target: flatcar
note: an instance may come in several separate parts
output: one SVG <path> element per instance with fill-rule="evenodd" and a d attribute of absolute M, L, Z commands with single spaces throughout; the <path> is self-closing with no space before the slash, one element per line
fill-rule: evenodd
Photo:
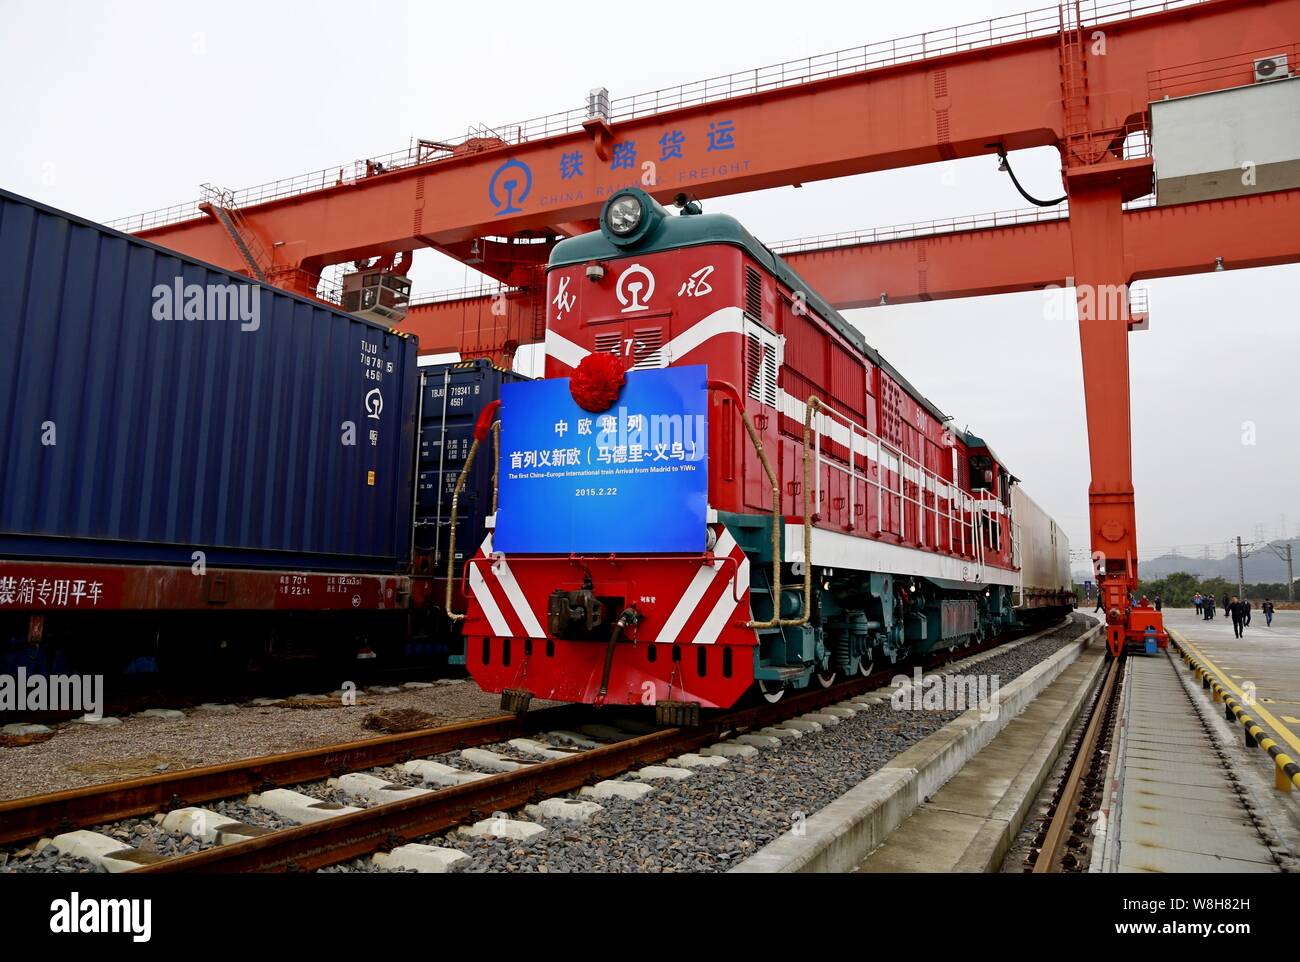
<path fill-rule="evenodd" d="M 469 671 L 484 690 L 502 693 L 503 707 L 522 711 L 533 698 L 583 703 L 655 705 L 662 720 L 673 720 L 732 705 L 754 689 L 773 702 L 785 692 L 875 670 L 914 654 L 972 644 L 1003 631 L 1032 609 L 1064 610 L 1070 604 L 1065 533 L 1018 491 L 1017 480 L 984 439 L 959 429 L 784 262 L 730 216 L 703 213 L 697 203 L 681 196 L 676 217 L 638 188 L 610 196 L 600 212 L 600 230 L 558 242 L 548 264 L 545 378 L 503 388 L 500 412 L 499 506 L 477 551 L 461 570 L 468 600 L 464 623 Z"/>

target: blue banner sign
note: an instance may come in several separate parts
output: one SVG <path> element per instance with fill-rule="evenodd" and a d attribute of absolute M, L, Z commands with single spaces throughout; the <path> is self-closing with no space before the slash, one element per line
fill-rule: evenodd
<path fill-rule="evenodd" d="M 568 378 L 506 384 L 502 389 L 499 503 L 493 549 L 509 553 L 639 553 L 704 552 L 706 537 L 707 485 L 707 372 L 703 365 L 631 372 L 615 406 L 599 416 L 582 410 L 571 397 Z"/>

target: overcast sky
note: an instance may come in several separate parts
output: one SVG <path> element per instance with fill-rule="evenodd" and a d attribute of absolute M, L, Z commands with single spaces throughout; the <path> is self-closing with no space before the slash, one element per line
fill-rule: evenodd
<path fill-rule="evenodd" d="M 405 147 L 411 137 L 452 138 L 477 124 L 497 125 L 583 105 L 588 88 L 604 85 L 616 97 L 710 76 L 1029 9 L 1033 0 L 864 4 L 804 0 L 797 8 L 748 6 L 670 2 L 606 5 L 307 2 L 80 2 L 0 0 L 0 186 L 91 218 L 106 219 L 195 199 L 201 182 L 237 188 Z M 1300 325 L 1296 324 L 1300 266 L 1151 281 L 1152 330 L 1131 336 L 1135 480 L 1142 555 L 1242 536 L 1276 536 L 1284 514 L 1290 536 L 1300 522 L 1300 442 L 1295 421 L 1300 395 Z M 1064 525 L 1075 547 L 1086 547 L 1088 466 L 1077 326 L 1073 319 L 1046 322 L 1043 293 L 851 311 L 871 341 L 941 408 L 988 439 L 1035 498 Z M 711 200 L 705 209 L 733 213 L 764 241 L 1025 207 L 993 159 L 984 158 Z M 1059 158 L 1050 148 L 1012 156 L 1022 182 L 1041 197 L 1060 194 Z M 478 283 L 473 270 L 423 251 L 413 272 L 417 292 Z M 1242 445 L 1242 424 L 1254 421 L 1258 443 Z"/>

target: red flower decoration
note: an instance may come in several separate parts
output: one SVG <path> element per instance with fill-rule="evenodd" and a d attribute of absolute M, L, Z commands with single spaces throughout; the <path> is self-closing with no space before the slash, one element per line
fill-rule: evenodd
<path fill-rule="evenodd" d="M 474 438 L 480 442 L 484 441 L 490 433 L 492 425 L 496 418 L 501 406 L 501 401 L 497 399 L 488 404 L 480 413 L 474 428 Z"/>
<path fill-rule="evenodd" d="M 570 392 L 576 403 L 584 410 L 594 413 L 604 412 L 614 404 L 626 379 L 622 361 L 619 357 L 606 353 L 592 353 L 581 361 L 570 380 Z"/>

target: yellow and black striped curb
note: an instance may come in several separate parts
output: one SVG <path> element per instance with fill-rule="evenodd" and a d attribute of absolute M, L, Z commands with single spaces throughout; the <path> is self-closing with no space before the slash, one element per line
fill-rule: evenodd
<path fill-rule="evenodd" d="M 1203 689 L 1210 691 L 1215 702 L 1221 702 L 1225 709 L 1225 719 L 1229 721 L 1237 720 L 1245 730 L 1245 743 L 1247 747 L 1258 747 L 1266 751 L 1273 760 L 1276 767 L 1276 787 L 1280 790 L 1290 792 L 1293 786 L 1300 787 L 1300 764 L 1284 752 L 1281 747 L 1260 725 L 1219 681 L 1218 676 L 1189 651 L 1171 632 L 1170 637 L 1183 660 L 1201 682 Z"/>

